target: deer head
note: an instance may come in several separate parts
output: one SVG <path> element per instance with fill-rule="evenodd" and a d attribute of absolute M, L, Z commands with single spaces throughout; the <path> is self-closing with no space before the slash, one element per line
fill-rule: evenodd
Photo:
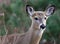
<path fill-rule="evenodd" d="M 52 15 L 52 12 L 53 14 L 55 10 L 55 6 L 54 5 L 50 5 L 48 8 L 47 7 L 45 11 L 36 11 L 33 9 L 34 8 L 28 5 L 26 7 L 26 11 L 27 11 L 32 21 L 33 22 L 38 24 L 38 28 L 41 29 L 45 29 L 46 27 L 46 22 L 48 18 Z M 36 25 L 36 27 L 37 27 L 37 26 Z"/>

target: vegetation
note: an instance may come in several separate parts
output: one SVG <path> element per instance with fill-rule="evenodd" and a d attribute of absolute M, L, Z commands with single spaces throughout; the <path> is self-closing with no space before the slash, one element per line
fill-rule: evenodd
<path fill-rule="evenodd" d="M 3 1 L 1 0 L 0 7 L 0 13 L 3 13 L 4 11 L 4 15 L 0 16 L 0 35 L 2 36 L 6 34 L 5 29 L 9 30 L 8 31 L 8 34 L 11 34 L 16 32 L 17 33 L 21 33 L 26 32 L 29 28 L 31 24 L 31 21 L 28 14 L 26 13 L 25 6 L 28 4 L 33 6 L 35 10 L 43 10 L 44 11 L 46 7 L 50 4 L 52 4 L 56 6 L 56 10 L 54 14 L 52 14 L 54 15 L 50 17 L 47 21 L 47 27 L 45 28 L 47 28 L 43 36 L 42 40 L 43 42 L 43 39 L 47 39 L 46 40 L 51 42 L 55 41 L 57 43 L 55 44 L 60 44 L 59 40 L 60 42 L 60 0 L 10 0 L 6 1 L 8 0 Z M 52 42 L 51 44 L 53 44 Z"/>

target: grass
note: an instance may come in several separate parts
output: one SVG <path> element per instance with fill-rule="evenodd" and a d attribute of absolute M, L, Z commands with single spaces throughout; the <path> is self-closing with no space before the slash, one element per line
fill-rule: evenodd
<path fill-rule="evenodd" d="M 7 27 L 5 28 L 9 30 L 9 32 L 8 30 L 9 34 L 15 33 L 15 30 L 17 30 L 17 33 L 21 33 L 26 32 L 29 28 L 31 24 L 31 19 L 30 19 L 28 14 L 26 13 L 25 9 L 25 5 L 28 4 L 29 4 L 33 6 L 35 10 L 44 10 L 48 4 L 54 4 L 55 5 L 57 10 L 55 12 L 47 21 L 47 25 L 46 29 L 47 27 L 45 34 L 44 33 L 43 38 L 50 39 L 51 36 L 46 32 L 50 32 L 50 35 L 51 33 L 53 37 L 57 39 L 58 42 L 60 40 L 59 36 L 60 38 L 60 1 L 58 0 L 44 0 L 46 1 L 42 0 L 37 0 L 39 1 L 33 0 L 27 0 L 29 1 L 25 0 L 28 2 L 21 1 L 23 0 L 16 1 L 12 0 L 10 4 L 10 5 L 7 6 L 3 4 L 0 6 L 1 9 L 1 7 L 4 8 L 0 10 L 4 10 L 5 15 L 4 16 L 5 17 L 3 20 L 3 16 L 1 16 L 0 17 L 0 23 L 1 21 L 0 26 L 0 35 L 2 35 L 2 36 L 6 34 L 4 25 Z M 5 25 L 4 23 L 5 20 Z M 36 3 L 36 4 L 35 5 L 35 3 Z M 43 6 L 42 7 L 42 5 L 43 5 Z"/>

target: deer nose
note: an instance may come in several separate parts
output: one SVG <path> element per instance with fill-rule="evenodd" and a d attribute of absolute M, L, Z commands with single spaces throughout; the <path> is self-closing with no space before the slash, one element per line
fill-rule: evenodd
<path fill-rule="evenodd" d="M 43 23 L 40 27 L 40 28 L 44 29 L 46 27 Z"/>

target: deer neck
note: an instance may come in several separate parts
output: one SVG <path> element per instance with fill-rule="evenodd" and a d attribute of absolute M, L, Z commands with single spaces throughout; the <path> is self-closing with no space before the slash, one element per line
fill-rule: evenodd
<path fill-rule="evenodd" d="M 28 30 L 28 34 L 26 34 L 30 36 L 30 44 L 35 44 L 39 43 L 37 42 L 39 39 L 40 38 L 36 35 L 40 32 L 37 32 L 41 29 L 38 29 L 39 26 L 40 25 L 35 22 L 32 22 L 30 29 Z M 34 42 L 35 43 L 33 43 L 33 42 Z"/>
<path fill-rule="evenodd" d="M 33 21 L 32 22 L 30 29 L 29 27 L 29 32 L 31 30 L 32 31 L 40 29 L 39 28 L 39 24 Z"/>
<path fill-rule="evenodd" d="M 39 42 L 42 36 L 43 32 L 41 32 L 39 28 L 39 24 L 35 22 L 32 22 L 32 24 L 29 30 L 29 31 L 31 35 L 30 38 L 31 36 L 30 40 L 30 44 L 39 44 Z"/>

